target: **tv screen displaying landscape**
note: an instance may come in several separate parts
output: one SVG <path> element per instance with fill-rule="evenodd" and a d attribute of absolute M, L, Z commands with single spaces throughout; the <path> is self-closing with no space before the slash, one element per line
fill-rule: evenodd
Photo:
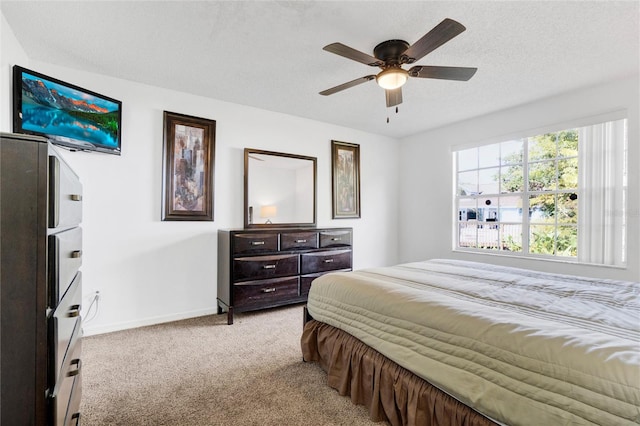
<path fill-rule="evenodd" d="M 53 143 L 80 150 L 94 150 L 119 154 L 121 146 L 120 134 L 121 112 L 121 102 L 41 74 L 16 66 L 14 70 L 15 77 L 14 82 L 14 132 L 47 136 Z"/>

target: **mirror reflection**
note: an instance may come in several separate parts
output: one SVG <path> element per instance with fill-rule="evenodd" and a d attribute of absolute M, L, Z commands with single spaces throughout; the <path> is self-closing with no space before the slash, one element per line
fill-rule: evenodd
<path fill-rule="evenodd" d="M 246 148 L 245 153 L 245 227 L 266 227 L 315 225 L 316 219 L 316 207 L 315 203 L 316 193 L 316 158 L 283 153 L 279 153 Z"/>

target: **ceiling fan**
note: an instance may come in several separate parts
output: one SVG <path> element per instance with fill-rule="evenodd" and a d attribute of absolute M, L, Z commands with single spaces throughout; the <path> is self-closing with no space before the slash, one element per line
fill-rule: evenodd
<path fill-rule="evenodd" d="M 365 76 L 320 92 L 321 95 L 330 95 L 374 79 L 385 91 L 387 108 L 402 104 L 402 87 L 410 77 L 444 79 L 449 80 L 468 81 L 475 73 L 478 68 L 416 65 L 406 71 L 401 66 L 405 64 L 412 64 L 434 50 L 466 30 L 464 26 L 456 21 L 446 18 L 412 45 L 403 40 L 390 40 L 382 42 L 375 47 L 372 56 L 340 43 L 334 43 L 324 46 L 324 50 L 373 67 L 378 67 L 382 69 L 379 73 Z"/>

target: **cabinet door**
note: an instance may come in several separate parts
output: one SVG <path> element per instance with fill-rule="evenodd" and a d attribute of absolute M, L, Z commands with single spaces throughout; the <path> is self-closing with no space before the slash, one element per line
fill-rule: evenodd
<path fill-rule="evenodd" d="M 351 250 L 333 250 L 331 251 L 324 251 L 309 253 L 305 253 L 301 255 L 301 274 L 309 274 L 334 270 L 345 269 L 351 268 L 352 263 L 352 254 Z"/>
<path fill-rule="evenodd" d="M 243 257 L 234 259 L 234 281 L 250 280 L 279 277 L 291 275 L 297 275 L 299 270 L 299 254 L 288 254 L 286 255 L 279 255 L 259 256 Z"/>

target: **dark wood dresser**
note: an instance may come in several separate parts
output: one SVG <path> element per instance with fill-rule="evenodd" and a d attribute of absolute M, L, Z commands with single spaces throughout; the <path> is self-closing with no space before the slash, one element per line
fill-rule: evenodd
<path fill-rule="evenodd" d="M 352 228 L 288 228 L 286 229 L 260 229 L 222 230 L 218 231 L 218 284 L 217 288 L 218 314 L 227 311 L 227 324 L 233 324 L 234 312 L 250 311 L 296 303 L 305 302 L 313 279 L 328 272 L 337 271 L 349 271 L 352 267 Z"/>
<path fill-rule="evenodd" d="M 78 178 L 45 138 L 0 133 L 0 231 L 2 238 L 0 280 L 0 425 L 48 425 L 63 426 L 80 424 L 81 372 L 81 322 L 80 315 L 82 295 L 80 266 L 82 262 L 82 231 L 79 226 L 82 216 L 82 186 Z"/>

